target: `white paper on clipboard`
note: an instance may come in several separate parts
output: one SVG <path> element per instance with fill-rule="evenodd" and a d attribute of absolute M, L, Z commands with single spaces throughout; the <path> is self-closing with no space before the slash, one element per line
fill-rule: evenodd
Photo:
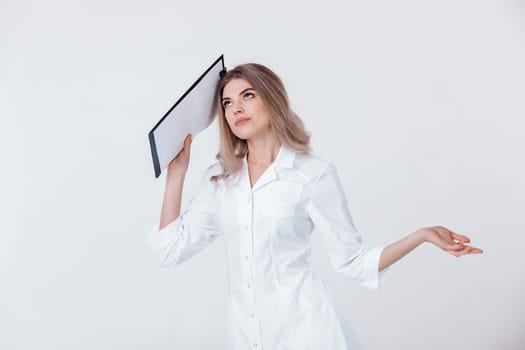
<path fill-rule="evenodd" d="M 182 96 L 159 121 L 148 134 L 155 173 L 155 177 L 159 177 L 161 173 L 182 149 L 185 136 L 191 133 L 193 137 L 200 132 L 208 127 L 214 119 L 216 114 L 216 91 L 218 83 L 225 71 L 223 55 L 221 55 Z"/>

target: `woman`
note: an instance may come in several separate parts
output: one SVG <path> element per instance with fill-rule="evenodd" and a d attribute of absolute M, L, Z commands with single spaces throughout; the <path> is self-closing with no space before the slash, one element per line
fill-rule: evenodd
<path fill-rule="evenodd" d="M 323 283 L 311 268 L 309 237 L 315 227 L 324 238 L 334 268 L 361 285 L 376 289 L 380 287 L 387 268 L 422 243 L 429 242 L 456 256 L 483 252 L 468 245 L 469 238 L 440 226 L 423 228 L 386 247 L 368 247 L 362 240 L 352 221 L 343 189 L 334 164 L 310 153 L 309 138 L 301 120 L 291 110 L 285 89 L 280 79 L 268 68 L 258 64 L 245 64 L 228 71 L 219 83 L 217 96 L 220 134 L 220 149 L 217 156 L 218 162 L 209 168 L 202 179 L 197 193 L 190 202 L 184 214 L 180 215 L 182 188 L 189 161 L 191 137 L 186 138 L 183 151 L 169 164 L 160 223 L 149 232 L 151 245 L 160 255 L 161 265 L 171 266 L 181 263 L 206 246 L 222 233 L 227 243 L 230 284 L 231 349 L 316 349 L 355 349 L 350 339 L 351 332 Z"/>

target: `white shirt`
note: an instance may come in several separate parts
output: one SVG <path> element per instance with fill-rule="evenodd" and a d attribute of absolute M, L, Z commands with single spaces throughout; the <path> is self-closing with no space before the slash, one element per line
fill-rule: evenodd
<path fill-rule="evenodd" d="M 207 170 L 195 195 L 182 215 L 160 231 L 157 223 L 149 232 L 150 245 L 159 255 L 161 266 L 173 266 L 183 262 L 205 247 L 221 234 L 225 237 L 227 249 L 230 280 L 230 332 L 231 348 L 241 350 L 309 350 L 334 350 L 355 349 L 350 339 L 351 332 L 322 281 L 311 268 L 310 253 L 310 236 L 315 227 L 322 236 L 334 268 L 360 285 L 375 289 L 380 288 L 387 268 L 378 273 L 378 264 L 383 247 L 370 248 L 363 243 L 360 233 L 356 230 L 347 206 L 347 201 L 335 167 L 332 163 L 313 155 L 301 155 L 281 146 L 277 157 L 252 188 L 249 179 L 246 156 L 243 161 L 243 169 L 230 181 L 209 182 L 209 178 L 221 172 L 220 164 L 216 163 Z"/>

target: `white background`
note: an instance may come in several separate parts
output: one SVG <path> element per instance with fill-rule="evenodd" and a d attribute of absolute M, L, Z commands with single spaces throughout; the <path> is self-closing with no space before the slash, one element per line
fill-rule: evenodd
<path fill-rule="evenodd" d="M 0 350 L 112 349 L 225 349 L 227 276 L 223 238 L 173 270 L 158 267 L 146 240 L 146 232 L 158 221 L 165 177 L 155 178 L 146 134 L 174 102 L 222 52 L 228 67 L 247 62 L 264 63 L 281 76 L 289 92 L 292 106 L 312 133 L 314 152 L 335 162 L 344 183 L 355 222 L 370 245 L 394 242 L 422 226 L 443 225 L 472 237 L 472 245 L 482 247 L 486 254 L 456 258 L 426 243 L 392 267 L 383 289 L 377 292 L 356 286 L 332 270 L 321 240 L 314 234 L 314 262 L 367 349 L 521 349 L 525 340 L 525 274 L 523 270 L 525 171 L 525 44 L 525 5 L 520 1 L 321 1 L 317 2 L 253 1 L 0 1 L 0 162 Z M 188 202 L 203 171 L 214 159 L 218 144 L 216 123 L 194 139 L 183 204 Z"/>

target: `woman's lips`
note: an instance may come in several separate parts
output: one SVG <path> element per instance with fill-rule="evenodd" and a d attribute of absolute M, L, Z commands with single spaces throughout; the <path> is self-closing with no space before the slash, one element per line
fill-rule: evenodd
<path fill-rule="evenodd" d="M 249 118 L 242 118 L 240 119 L 235 122 L 235 126 L 239 126 L 244 124 L 248 122 L 251 119 Z"/>

